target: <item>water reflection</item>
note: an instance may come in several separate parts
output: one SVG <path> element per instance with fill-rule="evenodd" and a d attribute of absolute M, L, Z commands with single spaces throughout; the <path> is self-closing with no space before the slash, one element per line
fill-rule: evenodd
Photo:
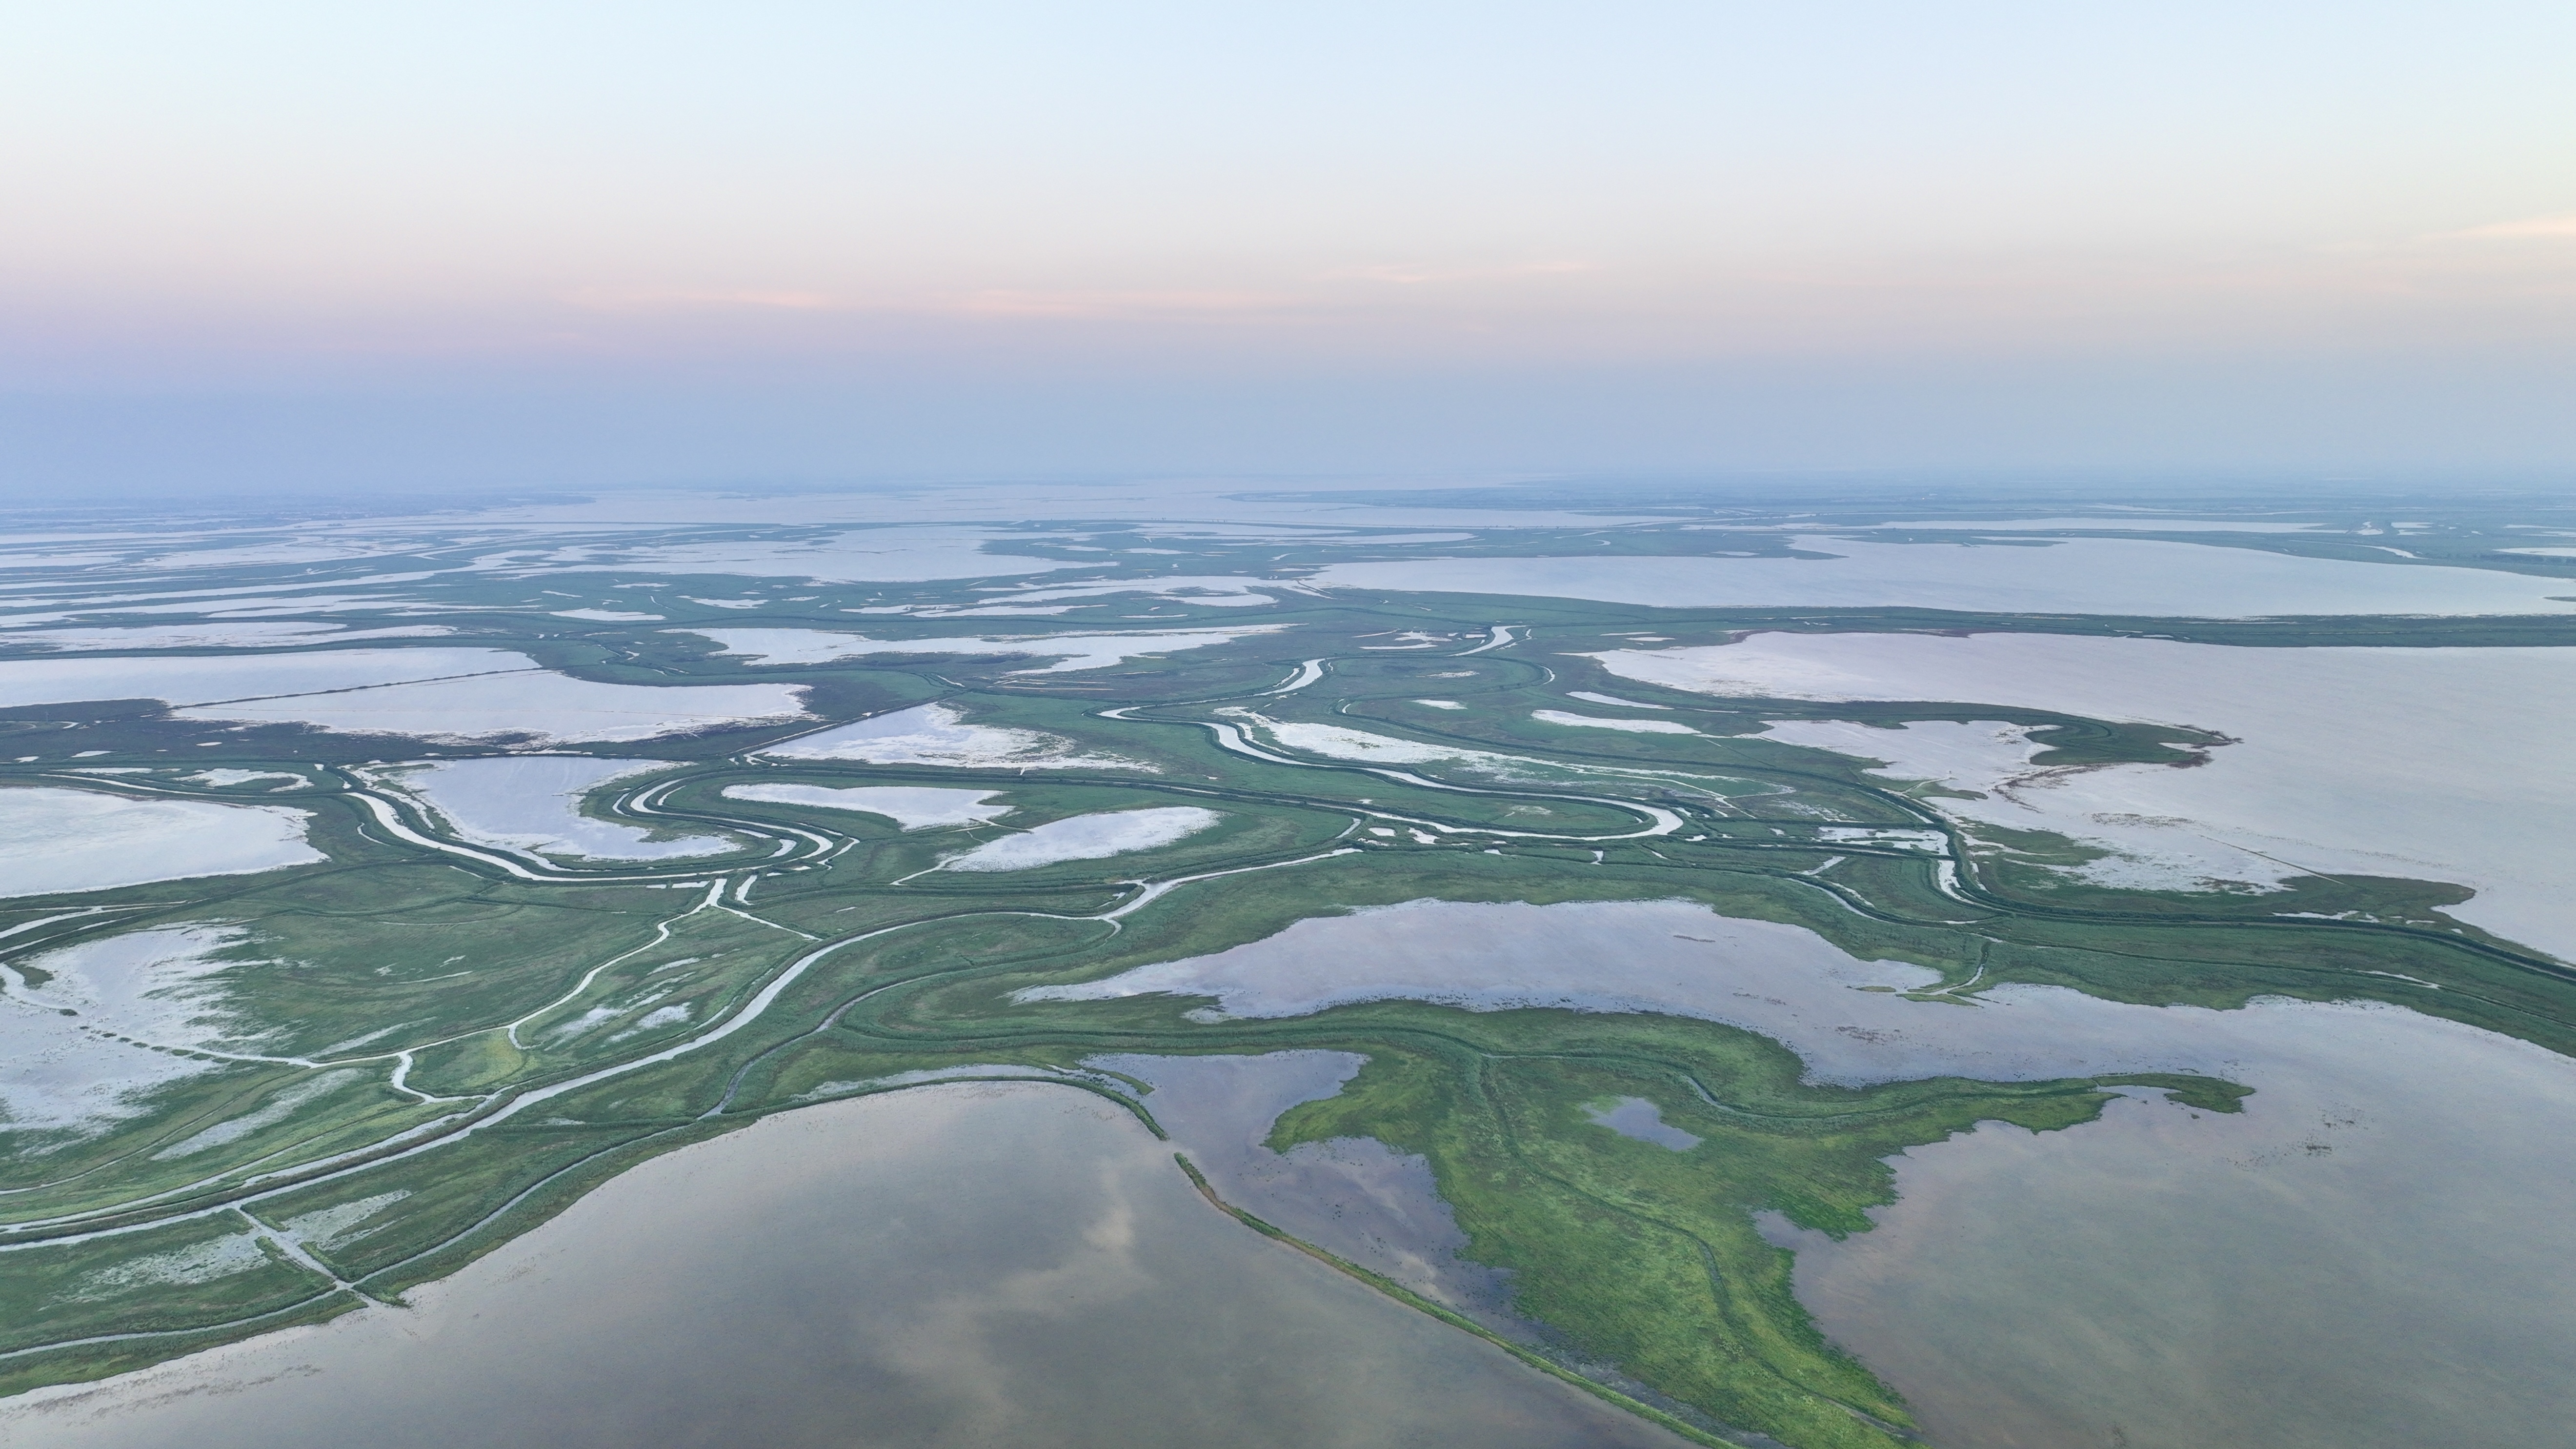
<path fill-rule="evenodd" d="M 2110 1002 L 2056 987 L 2004 985 L 1967 1004 L 1908 998 L 1935 973 L 1899 962 L 1859 962 L 1800 928 L 1722 918 L 1690 902 L 1471 905 L 1428 901 L 1301 922 L 1264 941 L 1087 984 L 1093 996 L 1162 991 L 1213 997 L 1234 1016 L 1293 1016 L 1348 1001 L 1408 996 L 1486 1009 L 1520 1005 L 1663 1011 L 1728 1021 L 1783 1041 L 1824 1081 L 1863 1082 L 1953 1074 L 2009 1081 L 2151 1070 L 2208 1072 L 2256 1088 L 2240 1116 L 2196 1112 L 2157 1098 L 2117 1102 L 2102 1122 L 2038 1136 L 1998 1125 L 1899 1158 L 1899 1199 L 1876 1228 L 1840 1244 L 1772 1222 L 1774 1240 L 1798 1250 L 1797 1289 L 1824 1329 L 1899 1390 L 1946 1449 L 2192 1449 L 2241 1444 L 2290 1449 L 2522 1446 L 2565 1438 L 2576 1403 L 2576 1062 L 2529 1044 L 2389 1005 L 2262 1001 L 2233 1012 Z"/>
<path fill-rule="evenodd" d="M 1154 1141 L 1121 1112 L 1059 1088 L 935 1087 L 806 1109 L 645 1164 L 397 1310 L 372 1310 L 317 1330 L 275 1335 L 88 1388 L 47 1392 L 0 1407 L 0 1443 L 89 1449 L 520 1446 L 1028 1446 L 1281 1445 L 1672 1446 L 1680 1443 L 1215 1213 Z"/>
<path fill-rule="evenodd" d="M 2576 1406 L 2576 1254 L 2576 1062 L 2413 1012 L 2282 1006 L 2235 1013 L 2242 1079 L 2258 1088 L 2241 1117 L 2198 1113 L 2159 1099 L 2116 1102 L 2099 1123 L 2041 1135 L 1998 1124 L 1897 1158 L 1899 1197 L 1874 1230 L 1837 1243 L 1772 1224 L 1773 1240 L 1798 1249 L 1796 1288 L 1824 1329 L 1906 1395 L 1936 1443 L 1955 1449 L 2198 1449 L 2236 1443 L 2279 1449 L 2516 1449 L 2562 1437 Z"/>
<path fill-rule="evenodd" d="M 1085 1063 L 1151 1083 L 1147 1107 L 1226 1201 L 1511 1337 L 1532 1341 L 1536 1330 L 1511 1312 L 1508 1275 L 1462 1257 L 1467 1242 L 1422 1155 L 1399 1154 L 1372 1138 L 1298 1144 L 1283 1155 L 1265 1146 L 1272 1125 L 1290 1106 L 1335 1095 L 1367 1060 L 1355 1052 L 1292 1050 L 1252 1056 L 1106 1055 Z"/>

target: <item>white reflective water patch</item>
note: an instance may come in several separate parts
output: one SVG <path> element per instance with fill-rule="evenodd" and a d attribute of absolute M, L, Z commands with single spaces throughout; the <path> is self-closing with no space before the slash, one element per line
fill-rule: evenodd
<path fill-rule="evenodd" d="M 428 647 L 194 657 L 0 660 L 0 707 L 121 699 L 156 699 L 176 707 L 356 689 L 421 680 L 536 668 L 534 661 L 512 651 L 474 648 Z"/>
<path fill-rule="evenodd" d="M 967 723 L 960 711 L 946 704 L 930 703 L 878 716 L 774 745 L 759 752 L 764 756 L 783 759 L 854 760 L 872 763 L 992 768 L 1094 768 L 1152 769 L 1135 761 L 1080 754 L 1074 742 L 1061 736 L 1007 727 Z"/>
<path fill-rule="evenodd" d="M 518 550 L 476 561 L 478 567 L 515 577 L 601 571 L 792 578 L 823 582 L 921 582 L 1037 573 L 1079 566 L 1071 561 L 983 552 L 984 543 L 1008 541 L 1010 535 L 984 529 L 932 526 L 853 530 L 819 538 L 663 544 L 612 540 Z"/>
<path fill-rule="evenodd" d="M 1585 716 L 1562 711 L 1544 709 L 1533 712 L 1532 718 L 1540 722 L 1565 727 L 1591 728 L 1636 733 L 1698 735 L 1699 731 L 1675 721 L 1648 719 L 1628 719 Z"/>
<path fill-rule="evenodd" d="M 110 889 L 173 880 L 254 873 L 319 862 L 327 858 L 307 842 L 310 813 L 281 806 L 233 804 L 199 800 L 141 799 L 100 791 L 35 786 L 0 788 L 0 898 Z"/>
<path fill-rule="evenodd" d="M 173 711 L 181 717 L 231 721 L 301 723 L 332 732 L 398 735 L 425 740 L 467 742 L 504 741 L 534 745 L 631 742 L 726 727 L 786 722 L 805 717 L 801 687 L 766 684 L 719 686 L 642 686 L 593 682 L 545 671 L 531 671 Z"/>
<path fill-rule="evenodd" d="M 1132 594 L 1142 594 L 1203 607 L 1250 607 L 1276 603 L 1276 592 L 1302 589 L 1300 582 L 1236 576 L 1182 576 L 1174 577 L 1122 579 L 1041 587 L 998 594 L 986 603 L 993 605 L 1021 605 L 1071 599 L 1099 599 Z"/>
<path fill-rule="evenodd" d="M 220 977 L 246 938 L 239 930 L 216 926 L 171 926 L 87 940 L 0 965 L 8 989 L 0 1001 L 0 1130 L 87 1132 L 141 1114 L 154 1087 L 223 1069 L 219 1062 L 176 1052 L 235 1046 L 246 1025 L 230 1008 Z"/>
<path fill-rule="evenodd" d="M 974 872 L 994 872 L 1024 869 L 1057 862 L 1101 858 L 1169 845 L 1218 823 L 1220 813 L 1202 808 L 1182 806 L 1090 814 L 1058 820 L 997 839 L 943 862 L 944 870 Z"/>
<path fill-rule="evenodd" d="M 432 739 L 518 739 L 536 743 L 636 740 L 720 726 L 803 718 L 802 688 L 775 684 L 647 686 L 589 682 L 541 669 L 526 656 L 507 650 L 431 647 L 218 656 L 0 661 L 0 707 L 117 699 L 158 699 L 186 719 L 307 724 L 335 732 L 397 734 Z"/>
<path fill-rule="evenodd" d="M 1111 667 L 1138 656 L 1201 648 L 1280 629 L 1285 626 L 1262 625 L 1234 628 L 1185 630 L 1159 634 L 1066 634 L 1017 637 L 956 637 L 910 640 L 876 640 L 863 635 L 806 629 L 739 629 L 701 628 L 674 632 L 694 634 L 717 642 L 725 656 L 737 656 L 757 665 L 803 665 L 871 657 L 956 655 L 1055 658 L 1053 664 L 1011 671 L 1015 673 L 1063 673 Z"/>
<path fill-rule="evenodd" d="M 890 819 L 906 830 L 940 826 L 984 823 L 1010 813 L 1013 806 L 987 804 L 1000 792 L 938 787 L 884 786 L 837 788 L 804 785 L 763 783 L 726 786 L 721 793 L 728 799 L 870 813 Z"/>
<path fill-rule="evenodd" d="M 1247 711 L 1229 711 L 1255 723 L 1276 745 L 1334 759 L 1386 765 L 1452 763 L 1479 767 L 1493 773 L 1508 773 L 1525 763 L 1509 757 L 1469 748 L 1404 739 L 1335 725 L 1273 721 Z"/>
<path fill-rule="evenodd" d="M 269 781 L 285 781 L 274 790 L 309 788 L 312 781 L 291 772 L 242 769 L 223 767 L 194 772 L 181 777 L 186 781 L 216 788 L 226 788 Z"/>
<path fill-rule="evenodd" d="M 1576 700 L 1608 706 L 1645 710 L 1668 711 L 1671 707 L 1666 705 L 1646 703 L 1589 691 L 1569 691 L 1569 697 Z M 1641 642 L 1662 642 L 1648 639 L 1639 635 Z"/>
<path fill-rule="evenodd" d="M 726 838 L 706 836 L 654 839 L 646 827 L 585 816 L 579 810 L 584 797 L 608 783 L 668 768 L 672 762 L 533 755 L 447 761 L 401 767 L 386 774 L 444 819 L 457 837 L 474 843 L 504 846 L 554 856 L 590 859 L 650 860 L 718 854 L 734 847 Z"/>
<path fill-rule="evenodd" d="M 297 622 L 240 622 L 230 622 L 80 629 L 40 629 L 0 634 L 0 644 L 38 647 L 60 652 L 74 652 L 216 648 L 255 649 L 314 644 L 339 644 L 370 640 L 437 637 L 455 633 L 449 626 L 426 625 L 354 630 L 338 625 Z"/>

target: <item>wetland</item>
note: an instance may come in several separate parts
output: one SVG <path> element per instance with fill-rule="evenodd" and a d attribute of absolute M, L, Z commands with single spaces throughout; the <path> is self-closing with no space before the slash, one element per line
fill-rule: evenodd
<path fill-rule="evenodd" d="M 1549 495 L 1317 504 L 1308 529 L 1259 498 L 1209 520 L 1141 494 L 1072 522 L 995 522 L 990 499 L 930 492 L 892 523 L 859 498 L 776 499 L 777 519 L 516 508 L 95 548 L 0 620 L 0 847 L 20 862 L 0 939 L 0 1443 L 84 1445 L 556 1440 L 575 1443 L 1680 1443 L 1813 1446 L 2530 1443 L 2564 1420 L 2571 1329 L 2576 927 L 2556 891 L 2554 707 L 2576 645 L 2565 560 L 2516 551 L 2546 506 L 2419 508 L 2401 555 L 2340 506 L 2288 499 L 2264 518 L 2140 518 L 1962 497 L 1954 528 L 1913 499 L 1723 514 L 1640 500 L 1585 518 Z"/>

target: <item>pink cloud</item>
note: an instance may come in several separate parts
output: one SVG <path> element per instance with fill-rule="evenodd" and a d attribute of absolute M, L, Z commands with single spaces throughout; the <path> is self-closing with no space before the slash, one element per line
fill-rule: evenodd
<path fill-rule="evenodd" d="M 2493 224 L 2447 233 L 2448 238 L 2470 240 L 2518 240 L 2531 239 L 2576 240 L 2576 212 Z"/>

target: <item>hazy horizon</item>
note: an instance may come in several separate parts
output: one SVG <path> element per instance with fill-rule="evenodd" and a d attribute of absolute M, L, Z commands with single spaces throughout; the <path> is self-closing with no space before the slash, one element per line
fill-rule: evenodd
<path fill-rule="evenodd" d="M 2576 16 L 2542 5 L 2186 7 L 2112 16 L 2013 2 L 1951 7 L 1312 7 L 1274 15 L 1145 3 L 1074 12 L 994 0 L 934 12 L 776 3 L 729 11 L 466 4 L 404 17 L 298 4 L 94 6 L 23 20 L 0 71 L 11 220 L 0 232 L 0 489 L 25 492 L 570 485 L 995 473 L 2117 468 L 2359 472 L 2549 470 L 2576 464 L 2576 92 L 2562 83 Z"/>

